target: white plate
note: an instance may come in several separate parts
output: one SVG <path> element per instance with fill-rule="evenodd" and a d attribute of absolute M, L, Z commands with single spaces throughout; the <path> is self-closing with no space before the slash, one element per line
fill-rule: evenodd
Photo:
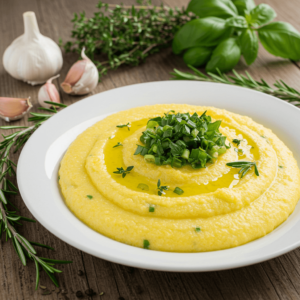
<path fill-rule="evenodd" d="M 103 259 L 122 264 L 146 269 L 170 271 L 186 271 L 186 272 L 219 270 L 244 266 L 270 259 L 292 250 L 300 245 L 300 203 L 288 220 L 268 235 L 245 245 L 226 250 L 202 253 L 174 253 L 146 250 L 126 245 L 110 239 L 92 230 L 76 218 L 66 206 L 60 194 L 57 182 L 57 174 L 60 161 L 66 150 L 77 135 L 99 120 L 114 112 L 139 106 L 163 103 L 185 103 L 195 105 L 209 105 L 252 117 L 256 121 L 273 130 L 287 145 L 293 152 L 296 159 L 300 162 L 299 150 L 300 146 L 300 109 L 271 96 L 244 88 L 219 84 L 183 81 L 162 81 L 128 86 L 97 94 L 74 104 L 53 116 L 35 132 L 26 144 L 22 152 L 18 163 L 17 178 L 21 194 L 27 207 L 38 221 L 52 233 L 69 244 L 85 252 Z"/>

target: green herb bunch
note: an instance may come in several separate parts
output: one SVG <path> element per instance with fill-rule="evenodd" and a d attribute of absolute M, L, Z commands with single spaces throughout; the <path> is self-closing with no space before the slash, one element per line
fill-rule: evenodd
<path fill-rule="evenodd" d="M 178 54 L 183 53 L 183 58 L 186 63 L 196 67 L 206 65 L 206 72 L 216 72 L 218 68 L 222 72 L 226 72 L 232 70 L 239 61 L 242 55 L 248 65 L 252 64 L 257 57 L 259 45 L 259 40 L 265 49 L 273 55 L 293 60 L 300 60 L 300 34 L 293 26 L 288 23 L 282 22 L 276 22 L 270 23 L 276 16 L 275 12 L 268 4 L 260 4 L 256 6 L 253 0 L 191 0 L 187 8 L 187 12 L 193 12 L 198 18 L 190 21 L 183 26 L 176 34 L 173 41 L 173 53 Z"/>
<path fill-rule="evenodd" d="M 147 124 L 147 128 L 139 138 L 143 145 L 138 145 L 134 155 L 142 154 L 146 162 L 153 163 L 157 165 L 169 165 L 179 168 L 187 164 L 191 165 L 194 169 L 205 168 L 208 162 L 212 162 L 221 154 L 225 153 L 230 146 L 225 145 L 226 137 L 219 132 L 219 128 L 221 124 L 221 120 L 211 122 L 211 117 L 206 115 L 206 111 L 200 116 L 195 112 L 192 116 L 188 113 L 177 113 L 170 111 L 162 117 L 157 117 L 149 120 Z"/>
<path fill-rule="evenodd" d="M 60 273 L 63 272 L 53 267 L 56 264 L 66 264 L 72 262 L 40 257 L 33 246 L 36 246 L 54 250 L 52 247 L 34 242 L 29 242 L 25 237 L 18 233 L 17 228 L 18 225 L 22 225 L 21 221 L 34 222 L 34 220 L 21 216 L 17 212 L 18 210 L 9 199 L 9 195 L 14 195 L 18 193 L 18 190 L 11 180 L 16 174 L 14 169 L 16 166 L 10 158 L 11 151 L 17 152 L 26 142 L 37 128 L 53 115 L 41 113 L 31 113 L 32 117 L 27 119 L 35 124 L 29 127 L 17 126 L 4 126 L 0 127 L 1 130 L 16 129 L 18 130 L 12 134 L 5 136 L 3 134 L 3 140 L 0 144 L 0 239 L 4 234 L 6 241 L 11 240 L 15 250 L 23 265 L 26 266 L 28 260 L 34 261 L 36 268 L 36 289 L 38 288 L 40 275 L 40 267 L 43 269 L 56 286 L 59 286 L 58 282 L 54 275 L 56 273 Z M 55 114 L 57 111 L 55 107 L 67 107 L 63 104 L 50 102 L 45 102 L 54 106 L 52 109 L 40 108 L 40 109 L 48 111 Z"/>
<path fill-rule="evenodd" d="M 189 17 L 186 11 L 177 8 L 173 9 L 163 5 L 159 6 L 152 6 L 150 0 L 144 6 L 143 1 L 137 1 L 138 5 L 127 6 L 123 5 L 104 4 L 101 0 L 97 6 L 98 10 L 91 19 L 86 18 L 84 12 L 79 15 L 74 14 L 72 36 L 76 41 L 64 43 L 65 52 L 75 52 L 80 53 L 82 48 L 86 48 L 85 54 L 93 60 L 99 71 L 99 78 L 106 73 L 110 69 L 115 69 L 122 65 L 130 65 L 135 66 L 146 59 L 151 54 L 157 52 L 162 48 L 170 45 L 175 34 L 179 28 L 193 17 Z M 63 41 L 60 41 L 61 46 Z"/>

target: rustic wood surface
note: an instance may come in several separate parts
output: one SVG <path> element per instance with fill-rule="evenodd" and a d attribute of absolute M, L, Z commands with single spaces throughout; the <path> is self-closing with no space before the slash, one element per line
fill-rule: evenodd
<path fill-rule="evenodd" d="M 85 291 L 91 287 L 97 294 L 91 298 L 86 295 L 84 299 L 170 299 L 174 300 L 181 299 L 265 299 L 300 299 L 300 253 L 299 249 L 269 261 L 251 266 L 227 271 L 204 273 L 173 273 L 149 271 L 127 267 L 96 258 L 78 250 L 58 239 L 38 223 L 26 223 L 19 231 L 29 240 L 51 245 L 57 250 L 52 256 L 58 259 L 72 259 L 74 264 L 61 266 L 63 273 L 58 276 L 60 287 L 55 289 L 46 275 L 42 274 L 40 284 L 53 291 L 50 295 L 42 296 L 43 290 L 34 291 L 35 279 L 35 266 L 31 263 L 23 267 L 10 242 L 0 241 L 0 300 L 39 299 L 77 299 L 75 295 L 76 291 Z M 97 0 L 42 0 L 0 0 L 0 56 L 2 56 L 7 46 L 17 37 L 23 33 L 22 13 L 26 11 L 35 11 L 41 33 L 57 41 L 61 37 L 64 41 L 69 38 L 72 26 L 70 21 L 74 12 L 86 11 L 88 17 L 94 13 Z M 169 73 L 174 68 L 187 70 L 181 58 L 174 55 L 169 48 L 150 58 L 139 67 L 124 67 L 109 73 L 92 93 L 97 93 L 118 87 L 136 83 L 170 79 Z M 300 63 L 295 63 L 271 56 L 261 46 L 258 59 L 248 70 L 255 79 L 263 78 L 269 83 L 282 79 L 300 91 Z M 37 109 L 37 94 L 40 86 L 33 87 L 14 79 L 7 74 L 0 62 L 0 95 L 10 97 L 31 97 L 35 105 L 33 111 Z M 278 14 L 276 20 L 287 21 L 300 31 L 300 21 L 299 16 L 300 0 L 277 0 L 255 1 L 270 4 Z M 76 60 L 78 56 L 71 54 L 64 54 L 64 64 L 60 78 L 54 83 L 59 87 L 69 68 Z M 17 196 L 11 198 L 20 209 L 21 215 L 32 217 L 21 198 Z M 68 104 L 81 100 L 84 97 L 74 97 L 61 93 L 62 102 Z M 189 0 L 165 0 L 164 3 L 170 6 L 186 6 Z M 247 68 L 243 61 L 236 67 L 239 72 Z M 47 250 L 40 250 L 42 257 L 52 255 Z M 27 125 L 27 121 L 24 119 L 14 124 Z M 126 0 L 124 4 L 134 4 L 134 0 Z M 119 3 L 119 0 L 110 0 L 109 3 Z M 17 162 L 19 153 L 12 158 Z M 79 270 L 84 272 L 83 276 L 78 275 Z M 156 0 L 153 4 L 159 4 L 160 0 Z M 6 124 L 1 120 L 0 125 Z M 98 294 L 104 292 L 103 297 Z"/>

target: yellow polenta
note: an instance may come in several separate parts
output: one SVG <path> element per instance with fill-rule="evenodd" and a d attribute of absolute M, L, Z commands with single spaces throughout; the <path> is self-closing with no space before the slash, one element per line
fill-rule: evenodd
<path fill-rule="evenodd" d="M 114 114 L 97 123 L 78 136 L 71 145 L 63 158 L 59 172 L 61 190 L 67 205 L 76 216 L 91 228 L 106 236 L 129 245 L 143 247 L 143 241 L 147 240 L 150 244 L 149 249 L 166 251 L 187 252 L 194 252 L 218 250 L 238 246 L 264 236 L 286 220 L 293 210 L 300 196 L 300 181 L 299 170 L 291 152 L 272 131 L 256 123 L 252 119 L 217 108 L 171 104 L 139 107 Z M 215 120 L 222 120 L 220 130 L 230 143 L 235 138 L 242 140 L 240 146 L 234 145 L 213 164 L 206 168 L 194 170 L 188 165 L 178 169 L 168 165 L 162 166 L 146 163 L 142 155 L 133 155 L 142 132 L 150 118 L 160 116 L 170 110 L 183 113 L 189 112 L 201 114 L 205 111 Z M 237 169 L 228 167 L 225 163 L 240 160 L 256 161 L 261 176 L 256 176 L 252 169 L 240 180 Z M 126 169 L 129 165 L 135 167 L 125 178 L 113 173 L 117 167 Z M 157 179 L 171 188 L 162 196 L 157 196 Z M 185 191 L 181 196 L 173 193 L 174 187 L 179 187 Z M 149 185 L 148 192 L 137 188 L 140 183 Z M 117 129 L 116 125 L 131 123 L 130 131 L 127 127 Z M 149 212 L 149 206 L 155 206 L 155 212 Z M 123 146 L 113 148 L 119 141 Z M 244 150 L 237 153 L 236 148 Z"/>

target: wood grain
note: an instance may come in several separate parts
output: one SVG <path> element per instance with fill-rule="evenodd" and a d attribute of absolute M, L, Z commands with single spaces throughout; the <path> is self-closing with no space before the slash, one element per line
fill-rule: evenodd
<path fill-rule="evenodd" d="M 70 246 L 57 238 L 39 224 L 27 223 L 19 231 L 30 240 L 52 245 L 57 251 L 53 253 L 44 249 L 38 249 L 42 256 L 73 260 L 73 264 L 60 266 L 63 272 L 59 277 L 60 289 L 55 289 L 48 278 L 43 273 L 40 283 L 53 291 L 50 295 L 42 296 L 43 290 L 34 291 L 35 275 L 34 265 L 29 263 L 27 267 L 23 267 L 13 249 L 12 244 L 1 240 L 0 245 L 0 299 L 18 300 L 25 299 L 61 299 L 66 300 L 77 299 L 75 293 L 79 290 L 83 292 L 89 288 L 98 293 L 91 298 L 85 295 L 85 299 L 153 299 L 192 300 L 197 299 L 218 300 L 235 299 L 239 300 L 250 299 L 300 299 L 300 253 L 299 249 L 275 259 L 259 264 L 234 270 L 206 273 L 172 273 L 142 270 L 115 264 L 93 257 Z M 74 12 L 85 11 L 88 17 L 94 13 L 97 0 L 84 1 L 74 0 L 8 0 L 0 0 L 0 57 L 11 41 L 23 33 L 22 13 L 30 10 L 35 11 L 41 32 L 56 41 L 61 37 L 65 42 L 69 38 L 72 27 L 70 22 Z M 181 58 L 173 54 L 169 48 L 154 55 L 143 64 L 137 67 L 123 67 L 118 70 L 110 72 L 97 87 L 93 93 L 98 93 L 111 89 L 135 83 L 163 80 L 169 80 L 172 69 L 188 70 Z M 259 56 L 255 63 L 249 67 L 241 60 L 236 69 L 242 71 L 247 69 L 255 79 L 263 78 L 271 85 L 275 80 L 282 79 L 300 91 L 300 63 L 295 63 L 272 56 L 260 46 Z M 26 97 L 30 95 L 36 112 L 38 87 L 33 87 L 12 78 L 5 72 L 2 64 L 0 64 L 0 95 L 10 97 Z M 277 20 L 289 22 L 300 31 L 299 13 L 300 5 L 299 0 L 282 1 L 278 0 L 256 1 L 270 4 L 277 12 Z M 58 88 L 70 67 L 78 58 L 75 54 L 64 54 L 64 65 L 59 79 L 55 82 Z M 20 209 L 21 216 L 32 217 L 20 197 L 16 196 L 11 199 Z M 85 97 L 74 97 L 61 93 L 63 103 L 71 104 Z M 185 0 L 165 0 L 164 3 L 170 6 L 185 6 L 189 2 Z M 14 124 L 27 125 L 27 121 L 23 119 Z M 133 4 L 134 0 L 126 0 L 124 4 Z M 19 153 L 12 157 L 17 163 Z M 119 0 L 110 0 L 109 3 L 119 3 Z M 83 276 L 78 275 L 79 270 L 84 272 Z M 105 292 L 103 296 L 99 296 L 99 292 Z M 153 4 L 160 4 L 158 0 Z M 0 125 L 6 123 L 1 120 Z"/>

